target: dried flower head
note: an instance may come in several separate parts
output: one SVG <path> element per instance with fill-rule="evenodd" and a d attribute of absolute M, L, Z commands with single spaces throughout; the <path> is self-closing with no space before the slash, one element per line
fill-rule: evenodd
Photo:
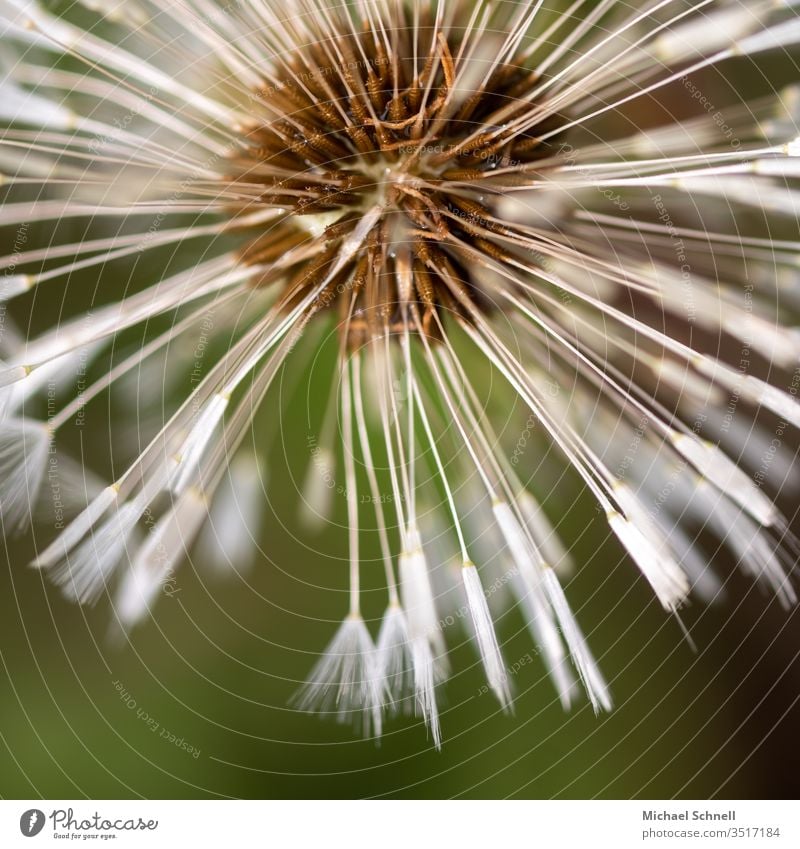
<path fill-rule="evenodd" d="M 197 537 L 205 559 L 221 570 L 252 563 L 251 537 L 259 522 L 263 464 L 245 441 L 258 408 L 303 352 L 320 350 L 320 330 L 336 330 L 338 365 L 333 390 L 312 400 L 322 424 L 313 440 L 302 509 L 307 520 L 328 517 L 334 490 L 347 500 L 351 608 L 298 698 L 300 708 L 330 712 L 380 734 L 383 713 L 409 706 L 421 714 L 439 746 L 437 687 L 448 674 L 444 630 L 456 618 L 466 626 L 500 705 L 511 706 L 511 682 L 494 629 L 493 612 L 519 607 L 565 707 L 575 702 L 579 680 L 596 711 L 612 707 L 609 691 L 561 588 L 573 558 L 557 533 L 565 503 L 546 490 L 538 454 L 551 445 L 569 478 L 581 482 L 665 609 L 676 614 L 692 592 L 713 599 L 721 585 L 708 569 L 708 534 L 716 535 L 747 572 L 793 604 L 789 573 L 797 546 L 775 501 L 782 488 L 796 486 L 788 433 L 800 424 L 800 337 L 790 325 L 798 307 L 797 235 L 800 87 L 734 102 L 708 87 L 707 72 L 800 44 L 796 1 L 658 0 L 638 6 L 612 0 L 563 4 L 477 0 L 254 0 L 244 3 L 84 0 L 75 16 L 57 17 L 32 0 L 0 0 L 5 29 L 0 107 L 4 199 L 0 223 L 17 231 L 5 257 L 0 296 L 33 313 L 43 298 L 64 305 L 51 329 L 19 335 L 6 322 L 3 339 L 0 515 L 7 531 L 24 529 L 46 485 L 57 438 L 99 397 L 118 387 L 140 404 L 135 455 L 36 558 L 69 597 L 91 604 L 109 587 L 115 594 L 114 619 L 126 630 L 144 617 Z M 374 533 L 386 573 L 386 611 L 375 643 L 363 615 L 360 582 L 364 541 Z M 73 308 L 66 282 L 78 271 L 96 276 L 98 304 Z M 28 227 L 47 232 L 47 248 L 26 247 Z M 136 344 L 118 354 L 118 339 L 139 328 Z M 114 270 L 136 259 L 127 282 Z M 509 437 L 522 407 L 523 435 Z M 72 398 L 50 398 L 55 383 Z"/>

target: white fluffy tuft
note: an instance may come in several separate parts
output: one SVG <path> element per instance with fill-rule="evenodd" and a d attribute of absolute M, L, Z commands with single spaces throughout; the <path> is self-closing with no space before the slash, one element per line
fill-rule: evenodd
<path fill-rule="evenodd" d="M 218 574 L 243 573 L 252 568 L 258 549 L 258 541 L 263 513 L 264 496 L 263 492 L 264 482 L 257 456 L 248 450 L 239 454 L 232 462 L 220 487 L 214 495 L 208 522 L 204 526 L 199 539 L 199 548 L 202 553 L 202 561 Z"/>
<path fill-rule="evenodd" d="M 343 622 L 313 669 L 306 683 L 297 695 L 295 702 L 300 710 L 334 714 L 339 722 L 350 722 L 363 731 L 364 736 L 380 736 L 382 728 L 383 689 L 380 681 L 375 647 L 363 619 L 357 615 L 350 615 Z"/>
<path fill-rule="evenodd" d="M 509 708 L 511 701 L 511 695 L 507 675 L 484 592 L 480 580 L 475 564 L 465 563 L 462 568 L 462 575 L 468 604 L 475 630 L 475 635 L 489 686 L 495 694 L 503 708 Z"/>
<path fill-rule="evenodd" d="M 160 589 L 167 587 L 177 563 L 187 552 L 208 513 L 208 506 L 204 494 L 191 486 L 182 493 L 169 510 L 150 531 L 129 569 L 124 576 L 117 593 L 115 607 L 119 622 L 125 630 L 136 624 L 150 611 Z"/>
<path fill-rule="evenodd" d="M 546 568 L 543 577 L 545 589 L 558 621 L 576 667 L 596 713 L 602 708 L 609 712 L 612 708 L 612 702 L 607 685 L 587 644 L 584 636 L 571 610 L 558 578 L 551 569 Z"/>
<path fill-rule="evenodd" d="M 393 603 L 388 606 L 383 617 L 377 641 L 377 661 L 379 674 L 384 683 L 389 695 L 390 701 L 389 707 L 394 712 L 408 703 L 408 699 L 414 692 L 414 666 L 409 639 L 406 617 L 401 607 Z"/>
<path fill-rule="evenodd" d="M 40 422 L 11 419 L 0 423 L 0 518 L 6 533 L 22 532 L 29 523 L 45 478 L 48 456 L 51 444 L 51 434 L 47 427 Z"/>
<path fill-rule="evenodd" d="M 117 509 L 71 553 L 67 554 L 63 564 L 52 571 L 52 581 L 61 587 L 66 597 L 82 604 L 93 604 L 107 587 L 127 548 L 133 530 L 141 512 L 136 502 L 126 502 Z"/>

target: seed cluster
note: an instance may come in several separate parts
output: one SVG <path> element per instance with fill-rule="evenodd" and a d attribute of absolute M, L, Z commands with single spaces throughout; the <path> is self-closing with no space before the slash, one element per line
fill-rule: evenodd
<path fill-rule="evenodd" d="M 526 96 L 538 80 L 535 72 L 510 62 L 484 72 L 479 63 L 468 77 L 459 71 L 461 36 L 451 33 L 448 40 L 430 24 L 419 31 L 420 44 L 430 32 L 430 50 L 426 58 L 415 57 L 401 34 L 390 55 L 382 38 L 371 30 L 312 45 L 303 56 L 295 56 L 279 84 L 264 90 L 260 96 L 281 118 L 247 128 L 245 151 L 234 161 L 237 182 L 258 190 L 257 205 L 284 208 L 287 214 L 266 232 L 249 233 L 242 257 L 247 264 L 269 265 L 288 255 L 299 259 L 288 275 L 284 298 L 288 307 L 322 284 L 312 312 L 338 303 L 349 339 L 356 345 L 365 336 L 390 332 L 410 321 L 415 330 L 436 339 L 440 312 L 454 312 L 468 319 L 465 302 L 488 309 L 488 302 L 469 270 L 475 251 L 501 261 L 509 248 L 498 243 L 508 232 L 492 215 L 492 200 L 503 187 L 491 178 L 496 170 L 533 163 L 548 153 L 539 136 L 555 124 L 552 118 L 535 132 L 516 132 L 508 123 L 531 106 Z M 376 198 L 385 210 L 357 253 L 326 282 L 343 245 Z M 301 220 L 309 215 L 330 223 L 316 234 Z M 269 271 L 255 281 L 262 286 L 277 278 Z"/>

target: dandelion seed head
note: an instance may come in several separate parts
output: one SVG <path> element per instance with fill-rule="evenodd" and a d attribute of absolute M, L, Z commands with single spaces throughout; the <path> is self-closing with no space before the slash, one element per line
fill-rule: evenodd
<path fill-rule="evenodd" d="M 254 121 L 243 134 L 242 149 L 231 160 L 231 185 L 256 200 L 231 205 L 236 216 L 245 216 L 254 207 L 275 206 L 284 212 L 265 235 L 256 227 L 244 232 L 243 262 L 262 265 L 289 255 L 297 260 L 284 262 L 286 286 L 295 300 L 319 287 L 308 308 L 310 312 L 354 301 L 346 330 L 351 344 L 403 328 L 411 302 L 422 316 L 411 332 L 438 336 L 434 314 L 451 312 L 470 318 L 460 298 L 486 310 L 492 301 L 470 270 L 470 244 L 499 256 L 501 248 L 485 240 L 504 228 L 496 218 L 492 172 L 503 167 L 529 167 L 547 156 L 553 146 L 540 140 L 539 134 L 558 126 L 558 116 L 549 116 L 530 128 L 517 129 L 512 122 L 532 106 L 519 96 L 533 89 L 539 77 L 512 51 L 502 63 L 491 57 L 485 41 L 496 41 L 486 33 L 455 24 L 469 4 L 455 3 L 447 15 L 454 21 L 446 33 L 436 21 L 433 8 L 398 4 L 389 47 L 385 30 L 356 27 L 344 11 L 333 11 L 313 42 L 268 89 L 255 92 L 270 114 L 282 116 L 262 124 Z M 353 238 L 364 213 L 380 210 L 366 238 Z M 276 276 L 268 270 L 254 285 L 270 285 Z M 346 263 L 335 263 L 343 251 L 350 254 Z"/>
<path fill-rule="evenodd" d="M 449 673 L 447 648 L 458 628 L 469 637 L 496 700 L 510 710 L 517 668 L 506 668 L 502 642 L 506 616 L 522 616 L 564 709 L 586 702 L 597 712 L 612 709 L 611 689 L 567 598 L 571 573 L 585 568 L 564 518 L 579 491 L 594 499 L 616 563 L 650 588 L 667 616 L 683 610 L 692 596 L 716 602 L 726 587 L 697 528 L 725 547 L 742 572 L 790 605 L 796 602 L 792 571 L 797 550 L 781 500 L 800 487 L 789 434 L 800 425 L 800 281 L 798 254 L 800 81 L 736 103 L 708 82 L 709 73 L 791 49 L 800 42 L 796 3 L 660 0 L 651 4 L 390 0 L 262 0 L 219 7 L 205 0 L 166 4 L 85 0 L 82 15 L 55 16 L 35 0 L 0 0 L 8 51 L 3 51 L 0 225 L 17 231 L 1 262 L 0 407 L 0 518 L 7 533 L 26 529 L 71 426 L 80 428 L 120 386 L 135 429 L 111 429 L 132 455 L 34 560 L 71 599 L 89 605 L 110 589 L 115 620 L 126 634 L 147 617 L 195 544 L 217 574 L 257 569 L 261 511 L 274 475 L 263 475 L 270 428 L 255 427 L 259 410 L 276 402 L 278 376 L 301 373 L 303 356 L 319 357 L 331 328 L 338 341 L 331 379 L 308 396 L 309 439 L 298 512 L 308 534 L 346 511 L 348 602 L 339 627 L 295 703 L 379 734 L 385 715 L 411 705 L 441 745 L 440 691 Z M 82 312 L 58 292 L 78 272 L 112 287 L 112 297 Z M 363 607 L 363 570 L 383 571 L 385 612 L 375 643 Z M 26 335 L 25 306 L 51 292 L 66 311 L 53 326 Z M 563 464 L 559 487 L 548 493 L 539 460 L 545 455 Z M 51 231 L 45 248 L 28 241 L 31 224 Z M 125 261 L 138 269 L 127 287 L 115 275 Z M 369 536 L 380 552 L 377 563 L 364 557 Z M 130 332 L 139 341 L 121 354 L 118 340 Z"/>

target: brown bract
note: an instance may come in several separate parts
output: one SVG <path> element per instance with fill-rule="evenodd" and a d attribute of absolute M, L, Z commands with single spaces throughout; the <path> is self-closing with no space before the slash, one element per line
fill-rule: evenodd
<path fill-rule="evenodd" d="M 538 137 L 559 124 L 552 116 L 533 130 L 519 131 L 511 122 L 532 108 L 529 97 L 538 76 L 523 65 L 504 63 L 494 68 L 469 56 L 457 31 L 446 38 L 429 23 L 418 26 L 417 43 L 431 43 L 427 57 L 416 56 L 412 45 L 413 25 L 399 28 L 390 54 L 381 33 L 367 29 L 310 45 L 289 60 L 279 84 L 257 92 L 259 100 L 280 117 L 269 123 L 255 123 L 244 131 L 242 151 L 231 159 L 231 178 L 247 199 L 232 208 L 237 217 L 260 208 L 281 208 L 286 213 L 266 229 L 243 227 L 242 261 L 259 267 L 253 286 L 280 284 L 287 309 L 317 290 L 308 314 L 337 305 L 342 329 L 351 345 L 408 328 L 436 340 L 445 311 L 469 320 L 472 306 L 488 310 L 490 301 L 472 272 L 477 256 L 502 263 L 514 248 L 514 233 L 494 216 L 493 205 L 509 177 L 494 176 L 499 170 L 534 163 L 551 152 Z M 344 246 L 367 209 L 380 205 L 380 218 L 354 255 L 332 275 Z"/>

